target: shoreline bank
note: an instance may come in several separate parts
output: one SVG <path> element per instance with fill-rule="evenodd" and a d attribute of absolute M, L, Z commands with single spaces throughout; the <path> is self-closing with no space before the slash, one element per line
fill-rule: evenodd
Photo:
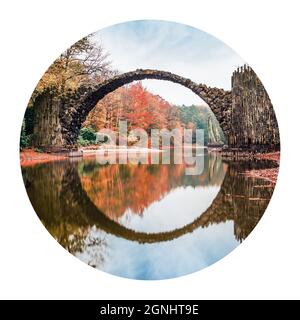
<path fill-rule="evenodd" d="M 263 169 L 256 169 L 248 170 L 242 173 L 249 177 L 259 178 L 268 181 L 273 187 L 276 183 L 279 169 L 280 156 L 280 152 L 261 153 L 249 156 L 248 160 L 254 159 L 261 160 L 266 160 L 276 162 L 277 166 L 273 168 Z M 26 167 L 48 162 L 65 160 L 70 158 L 68 155 L 42 152 L 39 152 L 31 148 L 21 150 L 20 155 L 20 161 L 21 167 Z M 82 156 L 84 158 L 95 156 L 95 150 L 86 148 L 85 147 Z M 215 150 L 209 150 L 209 152 L 213 152 Z"/>
<path fill-rule="evenodd" d="M 68 156 L 59 154 L 47 153 L 43 152 L 39 152 L 31 148 L 27 148 L 20 151 L 20 161 L 21 167 L 24 167 L 33 166 L 37 164 L 55 161 L 58 161 L 68 159 Z"/>
<path fill-rule="evenodd" d="M 270 182 L 270 186 L 275 186 L 277 180 L 279 169 L 280 157 L 280 153 L 278 150 L 277 152 L 257 154 L 252 158 L 260 160 L 266 160 L 276 162 L 277 166 L 273 168 L 263 169 L 254 169 L 245 171 L 244 174 L 249 177 L 258 178 L 263 179 L 269 182 Z"/>

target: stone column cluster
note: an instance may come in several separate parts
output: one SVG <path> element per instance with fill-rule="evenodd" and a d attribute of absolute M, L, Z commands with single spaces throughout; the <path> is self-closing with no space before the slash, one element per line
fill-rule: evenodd
<path fill-rule="evenodd" d="M 230 125 L 231 129 L 228 137 L 228 141 L 230 146 L 252 149 L 274 149 L 279 147 L 279 133 L 277 121 L 273 107 L 269 97 L 264 87 L 252 68 L 246 65 L 237 69 L 232 76 L 232 100 Z"/>

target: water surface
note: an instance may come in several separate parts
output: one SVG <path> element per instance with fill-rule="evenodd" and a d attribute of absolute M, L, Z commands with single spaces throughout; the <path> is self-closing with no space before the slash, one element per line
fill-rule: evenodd
<path fill-rule="evenodd" d="M 246 162 L 224 162 L 218 154 L 204 154 L 204 170 L 200 175 L 186 176 L 184 164 L 159 165 L 141 164 L 120 164 L 106 165 L 100 164 L 94 158 L 86 159 L 61 161 L 37 165 L 22 169 L 25 185 L 32 204 L 42 222 L 55 239 L 72 254 L 93 267 L 120 276 L 136 279 L 165 279 L 183 275 L 200 270 L 219 260 L 240 244 L 251 232 L 262 216 L 272 195 L 273 189 L 265 180 L 245 177 L 242 173 L 246 168 L 257 167 L 267 167 L 272 164 L 264 161 Z"/>

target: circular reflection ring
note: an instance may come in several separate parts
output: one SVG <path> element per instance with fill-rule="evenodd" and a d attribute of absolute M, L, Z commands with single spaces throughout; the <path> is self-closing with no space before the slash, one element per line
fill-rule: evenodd
<path fill-rule="evenodd" d="M 83 188 L 77 170 L 73 166 L 72 171 L 72 174 L 68 175 L 72 178 L 68 184 L 68 190 L 73 193 L 73 198 L 80 199 L 80 203 L 82 203 L 83 211 L 88 217 L 90 222 L 97 227 L 113 235 L 141 243 L 154 243 L 172 240 L 191 232 L 200 227 L 206 227 L 211 224 L 229 220 L 233 220 L 232 212 L 224 203 L 223 198 L 224 196 L 223 187 L 226 181 L 227 173 L 226 174 L 219 192 L 213 201 L 210 207 L 196 219 L 190 223 L 180 228 L 170 231 L 155 233 L 138 232 L 125 227 L 109 218 L 100 210 L 95 205 L 90 199 Z"/>

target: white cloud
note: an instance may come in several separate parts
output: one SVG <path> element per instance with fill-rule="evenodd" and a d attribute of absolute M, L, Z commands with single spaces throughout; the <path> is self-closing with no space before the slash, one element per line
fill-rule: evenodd
<path fill-rule="evenodd" d="M 145 21 L 136 21 L 119 24 L 99 31 L 95 36 L 97 40 L 101 41 L 104 47 L 110 54 L 114 67 L 123 72 L 134 70 L 138 68 L 145 68 L 165 70 L 189 78 L 194 81 L 200 83 L 204 83 L 210 86 L 230 89 L 231 77 L 232 72 L 239 66 L 245 63 L 234 51 L 219 40 L 201 31 L 185 25 L 174 23 L 159 21 L 147 20 Z M 164 81 L 150 80 L 142 81 L 153 93 L 158 94 L 170 102 L 178 104 L 199 104 L 201 100 L 197 96 L 187 89 L 179 85 Z"/>

